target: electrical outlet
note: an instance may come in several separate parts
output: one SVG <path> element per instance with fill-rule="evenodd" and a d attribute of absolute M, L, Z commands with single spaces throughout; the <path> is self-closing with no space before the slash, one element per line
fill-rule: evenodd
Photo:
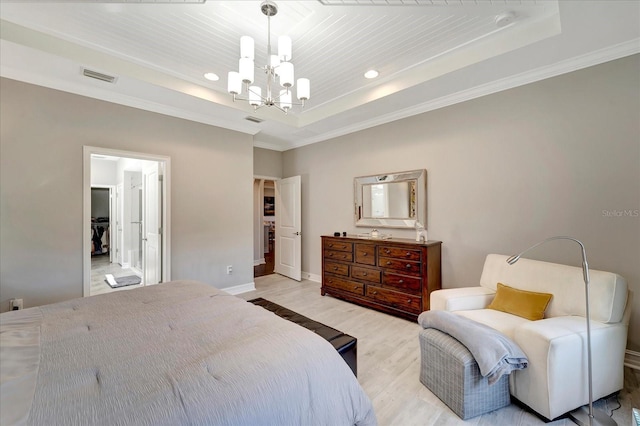
<path fill-rule="evenodd" d="M 226 269 L 226 273 L 229 275 L 232 274 L 233 270 L 233 269 L 232 265 L 228 265 Z"/>
<path fill-rule="evenodd" d="M 11 299 L 10 302 L 10 306 L 11 310 L 19 310 L 23 309 L 23 299 Z"/>

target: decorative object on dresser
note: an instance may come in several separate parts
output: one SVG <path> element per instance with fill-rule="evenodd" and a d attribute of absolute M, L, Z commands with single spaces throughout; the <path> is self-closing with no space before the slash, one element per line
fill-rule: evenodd
<path fill-rule="evenodd" d="M 408 239 L 393 239 L 381 240 L 373 238 L 340 237 L 322 236 L 323 257 L 322 262 L 323 273 L 321 295 L 329 295 L 368 307 L 415 321 L 420 313 L 429 309 L 429 299 L 431 292 L 441 288 L 441 241 L 418 242 Z"/>

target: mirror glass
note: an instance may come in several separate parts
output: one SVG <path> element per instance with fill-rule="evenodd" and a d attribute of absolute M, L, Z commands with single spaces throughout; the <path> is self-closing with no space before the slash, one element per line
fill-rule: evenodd
<path fill-rule="evenodd" d="M 426 170 L 411 171 L 360 177 L 355 178 L 355 226 L 406 228 L 414 228 L 417 220 L 425 226 L 426 214 Z"/>

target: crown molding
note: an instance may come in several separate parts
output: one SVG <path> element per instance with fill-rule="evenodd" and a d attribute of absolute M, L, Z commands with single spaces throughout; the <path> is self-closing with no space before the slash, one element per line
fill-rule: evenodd
<path fill-rule="evenodd" d="M 593 66 L 635 54 L 640 53 L 640 38 L 628 41 L 553 64 L 508 77 L 438 98 L 421 104 L 400 110 L 349 126 L 339 128 L 315 137 L 304 139 L 297 143 L 290 145 L 287 149 L 292 149 L 316 143 L 402 119 L 495 93 Z"/>

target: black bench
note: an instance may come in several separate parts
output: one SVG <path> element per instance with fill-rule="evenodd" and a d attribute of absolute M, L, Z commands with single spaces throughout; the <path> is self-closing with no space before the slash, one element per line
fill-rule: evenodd
<path fill-rule="evenodd" d="M 342 357 L 357 377 L 357 339 L 338 330 L 320 323 L 284 307 L 262 298 L 257 298 L 248 301 L 268 310 L 285 319 L 295 323 L 314 332 L 330 342 Z"/>

